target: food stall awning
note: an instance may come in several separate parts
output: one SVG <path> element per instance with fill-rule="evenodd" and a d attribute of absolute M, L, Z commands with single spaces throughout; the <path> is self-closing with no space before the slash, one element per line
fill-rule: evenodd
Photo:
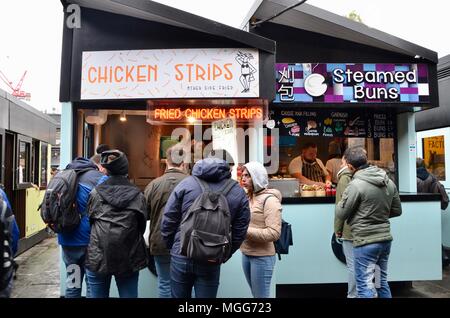
<path fill-rule="evenodd" d="M 441 128 L 446 127 L 450 127 L 450 55 L 448 55 L 440 59 L 439 58 L 438 71 L 438 80 L 439 102 L 439 107 L 419 112 L 416 115 L 416 131 L 420 131 Z"/>
<path fill-rule="evenodd" d="M 266 38 L 237 29 L 215 21 L 211 20 L 168 6 L 155 2 L 146 0 L 62 0 L 63 5 L 72 3 L 77 4 L 83 7 L 127 16 L 189 29 L 205 33 L 230 39 L 270 53 L 275 53 L 275 42 Z"/>
<path fill-rule="evenodd" d="M 300 29 L 325 35 L 350 41 L 414 57 L 420 57 L 426 60 L 434 63 L 438 63 L 438 57 L 436 52 L 378 30 L 369 27 L 361 23 L 356 22 L 341 16 L 305 3 L 286 12 L 270 22 Z M 275 13 L 280 12 L 293 4 L 291 0 L 265 0 L 255 13 L 254 17 L 259 20 L 264 20 L 272 17 Z"/>

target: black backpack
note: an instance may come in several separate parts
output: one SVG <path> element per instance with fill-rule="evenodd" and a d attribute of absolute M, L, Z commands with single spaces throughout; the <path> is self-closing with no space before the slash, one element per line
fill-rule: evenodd
<path fill-rule="evenodd" d="M 81 217 L 76 208 L 76 195 L 79 175 L 91 169 L 84 169 L 80 170 L 70 169 L 66 169 L 57 173 L 50 181 L 48 185 L 42 202 L 40 206 L 42 219 L 47 226 L 57 233 L 68 233 L 76 229 L 80 222 Z"/>
<path fill-rule="evenodd" d="M 281 260 L 281 254 L 289 254 L 289 246 L 293 246 L 293 237 L 292 233 L 291 224 L 282 219 L 280 236 L 278 240 L 274 242 L 275 250 L 278 256 L 278 259 Z M 268 195 L 265 199 L 263 203 L 263 209 L 266 202 L 268 198 L 274 196 L 272 195 Z"/>
<path fill-rule="evenodd" d="M 284 220 L 282 220 L 280 238 L 276 241 L 274 242 L 275 246 L 275 250 L 278 255 L 279 260 L 281 260 L 281 254 L 289 254 L 289 246 L 293 246 L 293 238 L 292 233 L 291 224 L 287 222 Z"/>
<path fill-rule="evenodd" d="M 5 289 L 8 285 L 14 273 L 15 264 L 14 259 L 12 248 L 12 232 L 14 219 L 14 215 L 7 215 L 8 208 L 6 203 L 0 196 L 0 291 Z"/>
<path fill-rule="evenodd" d="M 196 199 L 186 213 L 180 224 L 181 254 L 196 261 L 223 263 L 227 261 L 231 255 L 231 250 L 232 246 L 231 239 L 231 216 L 226 195 L 237 182 L 231 179 L 227 181 L 221 190 L 217 191 L 211 191 L 208 184 L 204 181 L 194 176 L 202 190 L 202 194 Z"/>

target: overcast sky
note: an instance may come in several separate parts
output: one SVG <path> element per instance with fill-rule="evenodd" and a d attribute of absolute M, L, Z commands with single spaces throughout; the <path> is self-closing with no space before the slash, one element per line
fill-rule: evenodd
<path fill-rule="evenodd" d="M 31 93 L 32 97 L 29 103 L 39 109 L 49 112 L 60 110 L 59 97 L 59 86 L 63 12 L 60 0 L 1 0 L 0 5 L 0 70 L 16 85 L 26 69 L 27 73 L 22 89 Z M 450 28 L 450 23 L 448 19 L 448 6 L 445 1 L 431 0 L 426 1 L 418 0 L 308 0 L 307 3 L 320 7 L 340 15 L 345 15 L 353 10 L 357 11 L 366 25 L 378 29 L 438 52 L 440 58 L 450 53 L 450 40 L 447 33 Z M 247 12 L 257 0 L 157 0 L 161 2 L 239 28 Z M 10 91 L 1 81 L 0 88 Z"/>

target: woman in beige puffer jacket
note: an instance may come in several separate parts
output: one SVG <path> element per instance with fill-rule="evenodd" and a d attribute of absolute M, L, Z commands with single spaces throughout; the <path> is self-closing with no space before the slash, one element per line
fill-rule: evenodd
<path fill-rule="evenodd" d="M 261 163 L 257 162 L 250 162 L 245 164 L 242 173 L 242 184 L 246 189 L 248 194 L 251 214 L 251 218 L 246 238 L 240 248 L 243 255 L 243 269 L 248 283 L 255 298 L 266 298 L 270 297 L 270 290 L 271 280 L 276 259 L 274 243 L 280 237 L 281 227 L 281 213 L 282 209 L 281 204 L 281 193 L 275 189 L 268 189 L 268 178 L 267 171 Z"/>

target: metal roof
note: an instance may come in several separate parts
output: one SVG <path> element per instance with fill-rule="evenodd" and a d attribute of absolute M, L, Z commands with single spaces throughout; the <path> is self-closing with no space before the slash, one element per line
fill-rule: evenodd
<path fill-rule="evenodd" d="M 438 63 L 438 56 L 436 52 L 399 38 L 378 30 L 369 27 L 365 25 L 322 9 L 306 4 L 304 4 L 286 12 L 270 22 L 283 25 L 329 36 L 342 39 L 369 46 L 403 54 L 414 57 L 419 57 L 434 63 Z M 264 0 L 261 5 L 255 13 L 254 18 L 261 20 L 268 19 L 275 14 L 292 5 L 292 0 Z"/>
<path fill-rule="evenodd" d="M 228 26 L 178 9 L 148 0 L 60 0 L 64 4 L 77 4 L 83 7 L 99 10 L 116 14 L 128 16 L 144 20 L 151 21 L 194 30 L 216 36 L 225 38 L 274 54 L 275 52 L 275 42 L 260 36 Z"/>

